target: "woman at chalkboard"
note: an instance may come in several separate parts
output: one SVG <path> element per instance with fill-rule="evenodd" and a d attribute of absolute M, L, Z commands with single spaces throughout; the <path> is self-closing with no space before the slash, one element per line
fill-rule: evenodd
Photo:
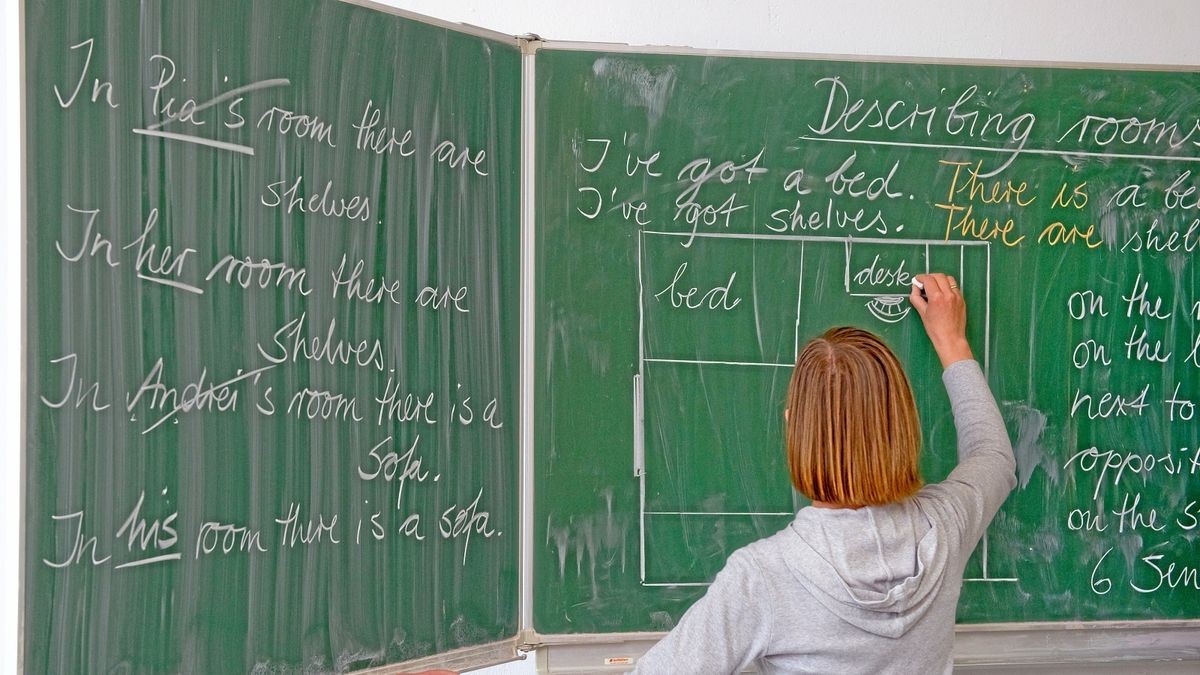
<path fill-rule="evenodd" d="M 835 328 L 808 343 L 799 354 L 790 384 L 784 417 L 787 458 L 794 487 L 812 501 L 786 529 L 734 552 L 707 592 L 668 635 L 638 661 L 635 673 L 734 673 L 755 662 L 764 673 L 949 673 L 952 668 L 953 625 L 966 561 L 1016 481 L 1012 447 L 993 396 L 966 340 L 966 307 L 955 278 L 941 274 L 919 275 L 910 298 L 939 357 L 957 431 L 959 463 L 944 482 L 923 486 L 918 467 L 920 428 L 911 386 L 895 355 L 876 335 L 854 328 Z"/>

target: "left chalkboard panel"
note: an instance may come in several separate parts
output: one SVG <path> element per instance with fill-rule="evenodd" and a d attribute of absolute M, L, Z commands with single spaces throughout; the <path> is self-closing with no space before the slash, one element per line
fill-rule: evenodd
<path fill-rule="evenodd" d="M 26 201 L 23 662 L 26 673 L 348 671 L 506 639 L 517 633 L 520 54 L 516 41 L 451 29 L 333 0 L 192 1 L 25 0 Z"/>

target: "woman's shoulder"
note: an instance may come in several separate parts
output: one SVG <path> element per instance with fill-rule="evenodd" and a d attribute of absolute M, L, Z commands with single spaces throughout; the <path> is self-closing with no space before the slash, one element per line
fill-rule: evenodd
<path fill-rule="evenodd" d="M 727 566 L 732 563 L 746 573 L 760 574 L 765 577 L 772 577 L 780 571 L 786 569 L 787 552 L 796 546 L 798 536 L 793 527 L 793 520 L 775 533 L 754 541 L 736 550 L 730 557 Z"/>

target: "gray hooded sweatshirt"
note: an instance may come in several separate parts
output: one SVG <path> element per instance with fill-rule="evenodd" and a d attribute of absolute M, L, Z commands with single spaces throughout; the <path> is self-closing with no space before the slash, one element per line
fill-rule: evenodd
<path fill-rule="evenodd" d="M 765 673 L 949 673 L 952 668 L 953 628 L 965 563 L 1016 481 L 1013 451 L 996 403 L 975 360 L 952 363 L 942 374 L 952 406 L 958 437 L 959 463 L 945 481 L 923 487 L 915 496 L 898 503 L 854 509 L 802 508 L 788 528 L 734 552 L 705 595 L 686 612 L 675 629 L 640 659 L 634 673 L 667 674 L 735 673 L 754 663 Z"/>

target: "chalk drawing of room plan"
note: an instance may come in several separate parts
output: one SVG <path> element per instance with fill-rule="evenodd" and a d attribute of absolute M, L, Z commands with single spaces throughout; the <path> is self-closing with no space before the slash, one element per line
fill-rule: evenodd
<path fill-rule="evenodd" d="M 718 233 L 641 232 L 638 237 L 639 327 L 639 365 L 633 382 L 634 473 L 639 483 L 640 580 L 646 586 L 703 586 L 737 547 L 782 529 L 803 503 L 790 486 L 783 450 L 781 414 L 795 358 L 803 342 L 834 325 L 855 325 L 874 331 L 896 346 L 924 339 L 920 321 L 907 299 L 912 275 L 934 270 L 955 275 L 968 301 L 970 338 L 985 373 L 989 372 L 992 298 L 990 245 L 986 242 Z M 934 453 L 945 470 L 953 466 L 955 450 L 952 417 L 937 419 L 921 401 L 945 395 L 937 362 L 907 363 L 924 427 L 932 424 L 938 433 L 925 435 L 922 454 Z M 1016 582 L 1014 569 L 992 569 L 986 535 L 967 569 L 968 582 Z"/>

